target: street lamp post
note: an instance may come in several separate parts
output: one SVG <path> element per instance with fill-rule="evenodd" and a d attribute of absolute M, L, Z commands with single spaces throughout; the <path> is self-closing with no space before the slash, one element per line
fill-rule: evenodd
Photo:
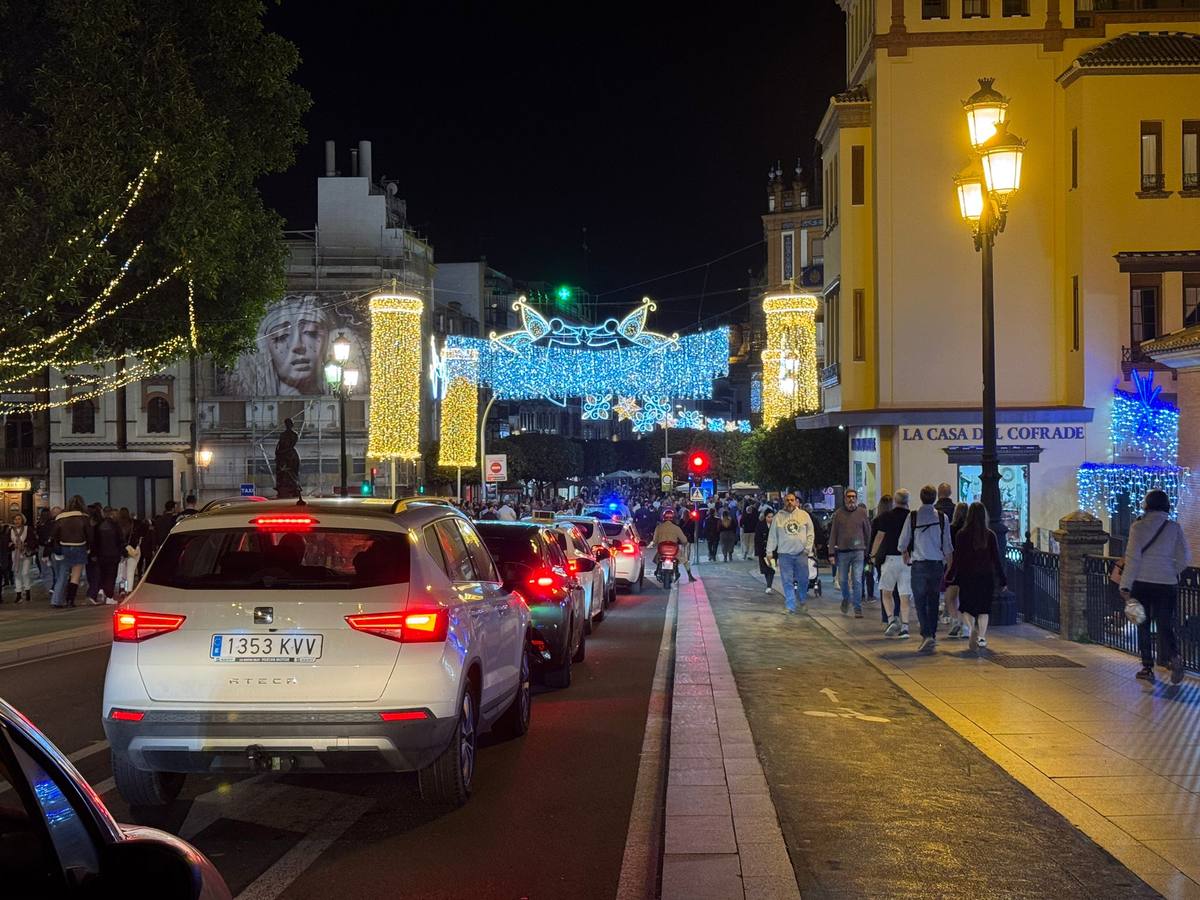
<path fill-rule="evenodd" d="M 1005 546 L 1006 527 L 1004 523 L 997 452 L 993 251 L 996 235 L 1003 232 L 1006 223 L 1008 203 L 1020 186 L 1025 141 L 1008 131 L 1007 118 L 1008 99 L 992 88 L 992 78 L 981 78 L 979 89 L 963 104 L 972 146 L 979 159 L 954 180 L 962 219 L 972 228 L 975 247 L 982 257 L 982 415 L 981 496 L 1000 548 Z"/>
<path fill-rule="evenodd" d="M 346 366 L 350 353 L 350 341 L 342 334 L 333 343 L 333 358 L 325 365 L 325 375 L 327 383 L 337 393 L 339 412 L 339 448 L 340 492 L 343 497 L 348 496 L 348 474 L 345 419 L 345 403 L 347 395 L 357 386 L 359 375 L 358 369 Z"/>
<path fill-rule="evenodd" d="M 204 476 L 212 462 L 213 456 L 213 450 L 204 448 L 197 451 L 196 458 L 196 464 L 199 476 L 197 490 L 198 495 L 202 500 L 205 486 L 204 481 Z"/>

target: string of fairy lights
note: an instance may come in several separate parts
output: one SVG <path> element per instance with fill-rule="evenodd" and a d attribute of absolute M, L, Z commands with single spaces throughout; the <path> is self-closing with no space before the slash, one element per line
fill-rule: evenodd
<path fill-rule="evenodd" d="M 372 296 L 369 302 L 371 325 L 371 394 L 367 455 L 374 458 L 412 460 L 420 457 L 420 407 L 422 379 L 422 325 L 423 301 L 415 295 L 385 293 Z"/>
<path fill-rule="evenodd" d="M 144 249 L 144 242 L 138 242 L 95 298 L 69 325 L 0 353 L 0 392 L 19 395 L 15 398 L 0 398 L 0 413 L 39 412 L 97 398 L 157 372 L 186 349 L 198 350 L 199 339 L 195 313 L 194 282 L 187 278 L 188 332 L 146 347 L 126 349 L 121 353 L 105 357 L 74 358 L 70 354 L 72 345 L 94 327 L 142 301 L 185 270 L 180 264 L 123 300 L 111 302 Z M 104 209 L 89 225 L 65 241 L 66 248 L 86 239 L 98 229 L 102 230 L 61 287 L 47 293 L 42 306 L 29 309 L 0 329 L 0 336 L 44 311 L 66 287 L 74 285 L 96 256 L 108 244 L 142 196 L 143 190 L 164 155 L 157 150 L 148 164 L 126 185 L 124 205 Z M 42 369 L 53 369 L 66 374 L 48 389 L 50 393 L 63 392 L 63 398 L 38 400 L 20 396 L 46 392 L 47 388 L 30 386 L 29 378 Z M 108 364 L 135 360 L 110 372 L 104 371 Z M 60 248 L 52 248 L 50 258 L 55 258 Z M 85 375 L 73 370 L 91 368 Z"/>
<path fill-rule="evenodd" d="M 763 374 L 761 382 L 761 405 L 764 425 L 769 426 L 794 415 L 814 413 L 821 408 L 817 375 L 816 338 L 816 313 L 819 301 L 813 294 L 768 294 L 763 301 L 767 332 L 767 349 L 762 352 Z"/>

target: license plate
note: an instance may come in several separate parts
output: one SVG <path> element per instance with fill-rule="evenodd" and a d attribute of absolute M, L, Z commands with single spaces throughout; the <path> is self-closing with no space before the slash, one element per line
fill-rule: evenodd
<path fill-rule="evenodd" d="M 323 634 L 273 634 L 269 635 L 215 634 L 212 638 L 210 653 L 211 659 L 218 662 L 313 662 L 322 656 Z"/>
<path fill-rule="evenodd" d="M 662 568 L 665 570 L 673 570 L 675 567 L 675 561 L 671 559 L 666 559 L 662 561 Z"/>

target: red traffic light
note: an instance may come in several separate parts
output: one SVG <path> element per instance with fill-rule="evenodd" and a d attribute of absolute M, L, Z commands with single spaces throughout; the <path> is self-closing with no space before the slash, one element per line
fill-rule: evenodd
<path fill-rule="evenodd" d="M 708 453 L 704 451 L 694 451 L 688 456 L 689 470 L 692 474 L 699 475 L 705 474 L 708 470 L 710 466 L 710 459 Z"/>

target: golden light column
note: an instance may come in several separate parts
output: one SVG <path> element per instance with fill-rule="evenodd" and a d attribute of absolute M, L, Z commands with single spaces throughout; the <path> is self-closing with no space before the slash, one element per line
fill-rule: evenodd
<path fill-rule="evenodd" d="M 447 386 L 442 400 L 438 465 L 449 467 L 473 468 L 477 463 L 478 404 L 478 350 L 447 347 L 443 352 Z"/>
<path fill-rule="evenodd" d="M 372 458 L 419 459 L 419 431 L 422 379 L 422 357 L 421 324 L 424 303 L 419 296 L 399 294 L 377 294 L 370 299 L 369 307 L 372 320 L 369 435 L 367 455 Z"/>
<path fill-rule="evenodd" d="M 780 420 L 794 415 L 817 412 L 820 407 L 818 387 L 816 349 L 816 314 L 819 299 L 814 295 L 788 292 L 765 295 L 763 302 L 767 331 L 767 349 L 763 351 L 762 403 L 764 427 L 770 428 Z"/>

